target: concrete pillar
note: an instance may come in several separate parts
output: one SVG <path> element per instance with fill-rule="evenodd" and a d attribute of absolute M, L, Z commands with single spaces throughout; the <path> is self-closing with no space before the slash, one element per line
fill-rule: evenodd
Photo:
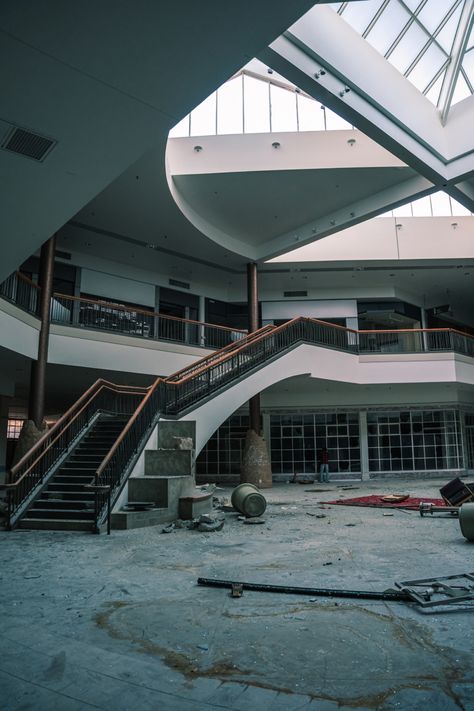
<path fill-rule="evenodd" d="M 72 305 L 72 321 L 73 325 L 80 325 L 80 301 L 73 300 Z M 81 294 L 81 271 L 82 271 L 80 267 L 76 267 L 75 276 L 74 293 L 74 297 L 79 298 Z"/>
<path fill-rule="evenodd" d="M 205 296 L 199 296 L 198 319 L 201 323 L 205 322 L 206 318 L 205 311 Z M 199 329 L 198 340 L 198 344 L 205 347 L 205 327 L 200 325 Z"/>
<path fill-rule="evenodd" d="M 0 396 L 0 485 L 6 482 L 6 461 L 7 439 L 8 411 L 8 401 L 6 397 Z"/>
<path fill-rule="evenodd" d="M 369 468 L 368 435 L 367 420 L 367 411 L 359 411 L 359 432 L 360 450 L 361 472 L 362 480 L 366 481 L 370 479 Z"/>
<path fill-rule="evenodd" d="M 160 307 L 160 288 L 157 284 L 155 287 L 155 301 L 154 308 L 155 314 L 159 313 Z M 154 319 L 153 330 L 153 336 L 156 341 L 159 337 L 159 317 L 155 315 Z"/>
<path fill-rule="evenodd" d="M 258 290 L 257 271 L 257 263 L 247 263 L 247 286 L 248 308 L 248 328 L 249 334 L 259 328 Z M 260 435 L 260 395 L 258 394 L 249 400 L 249 415 L 250 427 L 256 434 Z"/>
<path fill-rule="evenodd" d="M 41 288 L 39 304 L 39 315 L 41 322 L 38 345 L 38 353 L 37 360 L 32 362 L 31 370 L 28 418 L 34 422 L 37 428 L 41 429 L 44 415 L 46 380 L 46 369 L 48 354 L 50 322 L 50 308 L 52 292 L 56 235 L 54 235 L 41 247 L 39 284 Z"/>
<path fill-rule="evenodd" d="M 421 315 L 421 327 L 422 329 L 426 329 L 428 328 L 427 323 L 427 314 L 426 309 L 422 308 L 420 309 Z M 422 345 L 424 351 L 428 351 L 428 336 L 425 332 L 424 334 L 423 332 Z"/>

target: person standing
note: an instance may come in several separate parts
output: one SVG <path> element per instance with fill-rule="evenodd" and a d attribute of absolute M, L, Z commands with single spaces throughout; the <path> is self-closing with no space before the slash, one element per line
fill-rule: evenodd
<path fill-rule="evenodd" d="M 329 454 L 328 449 L 324 447 L 321 451 L 320 456 L 320 482 L 329 482 Z"/>

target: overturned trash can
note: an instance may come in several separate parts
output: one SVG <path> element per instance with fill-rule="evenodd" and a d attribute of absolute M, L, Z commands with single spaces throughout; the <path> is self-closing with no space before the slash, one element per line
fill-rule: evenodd
<path fill-rule="evenodd" d="M 233 507 L 238 511 L 247 517 L 258 517 L 262 515 L 266 508 L 266 499 L 260 492 L 256 486 L 250 483 L 242 483 L 233 490 L 231 497 L 231 502 Z"/>
<path fill-rule="evenodd" d="M 470 542 L 474 542 L 474 503 L 464 503 L 459 509 L 459 519 L 461 531 L 464 537 Z"/>

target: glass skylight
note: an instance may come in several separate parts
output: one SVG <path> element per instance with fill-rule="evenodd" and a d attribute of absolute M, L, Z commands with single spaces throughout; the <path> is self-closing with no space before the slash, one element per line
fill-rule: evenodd
<path fill-rule="evenodd" d="M 171 138 L 178 137 L 234 134 L 334 130 L 353 129 L 352 125 L 282 78 L 254 59 L 249 65 L 214 92 L 174 127 L 169 134 Z"/>
<path fill-rule="evenodd" d="M 356 2 L 345 2 L 331 3 L 331 7 L 433 103 L 438 106 L 445 121 L 450 106 L 474 93 L 474 57 L 473 4 L 471 0 L 363 0 Z"/>

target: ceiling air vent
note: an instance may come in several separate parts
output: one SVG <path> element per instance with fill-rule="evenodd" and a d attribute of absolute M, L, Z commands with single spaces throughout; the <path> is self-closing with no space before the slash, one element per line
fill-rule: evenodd
<path fill-rule="evenodd" d="M 169 281 L 169 285 L 185 289 L 190 289 L 190 284 L 186 282 L 184 282 L 170 278 Z"/>
<path fill-rule="evenodd" d="M 305 289 L 300 291 L 285 291 L 283 295 L 284 295 L 285 298 L 292 297 L 307 297 L 308 293 Z"/>
<path fill-rule="evenodd" d="M 48 154 L 56 145 L 57 141 L 18 127 L 13 127 L 0 146 L 4 149 L 38 161 L 43 161 Z"/>

